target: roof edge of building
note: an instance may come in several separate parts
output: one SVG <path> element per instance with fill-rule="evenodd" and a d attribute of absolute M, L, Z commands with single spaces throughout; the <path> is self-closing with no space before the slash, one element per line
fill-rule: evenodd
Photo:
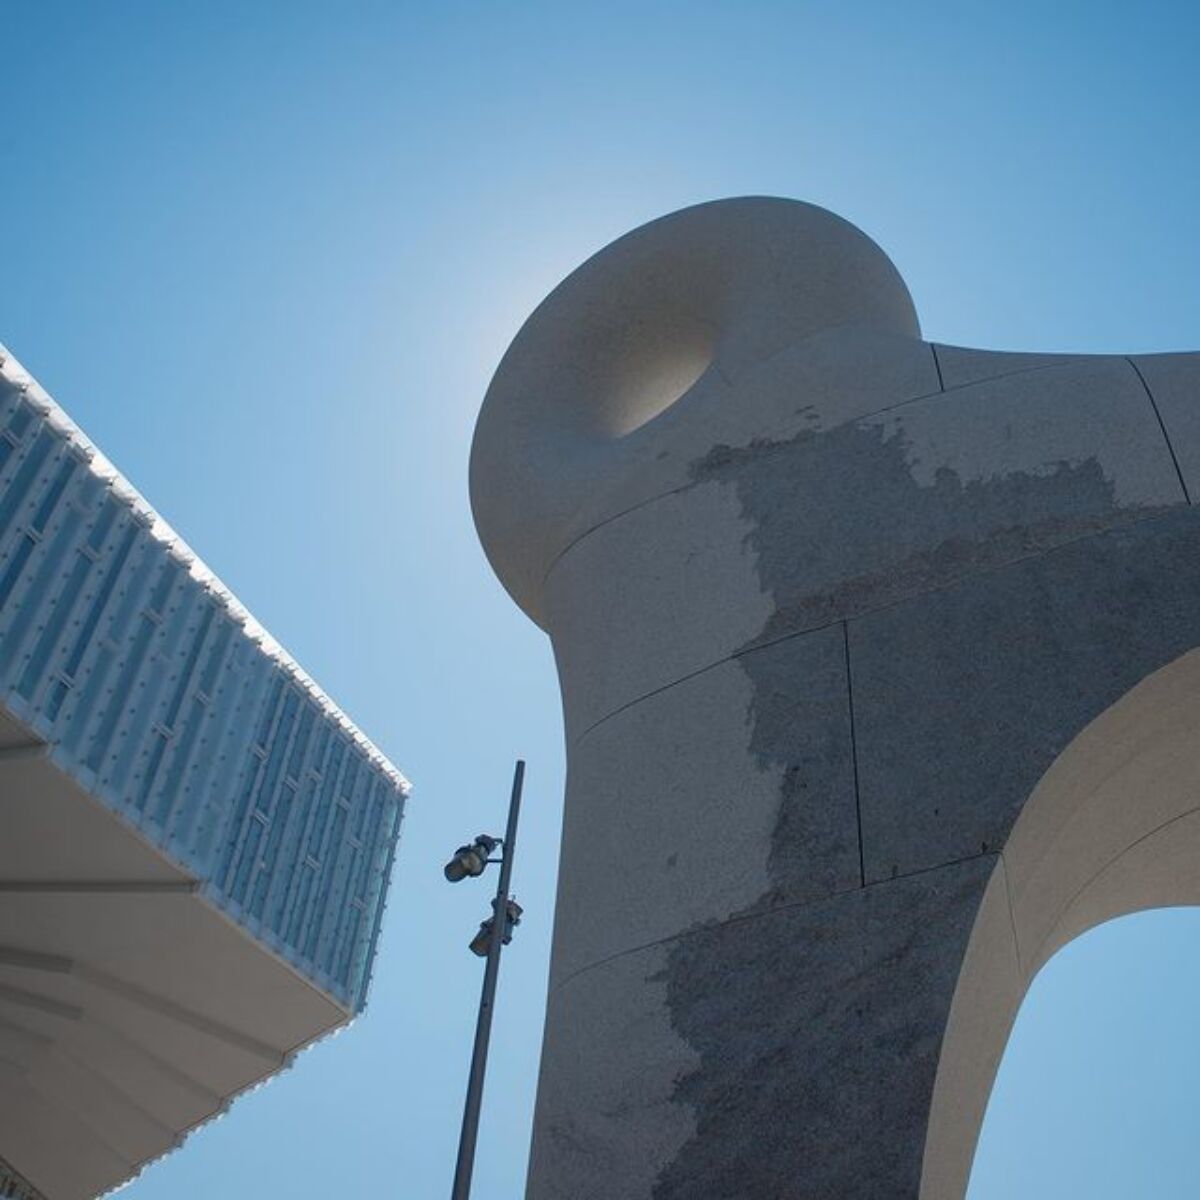
<path fill-rule="evenodd" d="M 142 519 L 150 532 L 166 549 L 240 623 L 247 637 L 258 644 L 264 654 L 271 658 L 328 714 L 407 798 L 411 792 L 411 783 L 388 758 L 236 597 L 232 591 L 113 464 L 1 341 L 0 346 L 0 377 L 24 393 L 31 404 L 79 451 L 91 471 L 106 483 L 114 495 Z"/>

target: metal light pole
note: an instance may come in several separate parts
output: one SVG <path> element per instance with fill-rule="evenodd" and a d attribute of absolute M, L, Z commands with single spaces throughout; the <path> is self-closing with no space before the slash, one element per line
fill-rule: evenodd
<path fill-rule="evenodd" d="M 492 1018 L 502 946 L 508 922 L 509 888 L 514 856 L 525 766 L 524 760 L 517 760 L 515 769 L 505 835 L 503 839 L 499 875 L 478 1016 L 451 1200 L 469 1200 Z"/>

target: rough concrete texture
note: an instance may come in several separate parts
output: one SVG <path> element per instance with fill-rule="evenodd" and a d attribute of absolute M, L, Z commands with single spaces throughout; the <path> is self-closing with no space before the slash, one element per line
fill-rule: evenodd
<path fill-rule="evenodd" d="M 787 906 L 701 927 L 664 945 L 638 950 L 583 972 L 551 992 L 530 1190 L 532 1198 L 652 1196 L 656 1199 L 767 1200 L 796 1195 L 872 1200 L 881 1196 L 915 1195 L 940 1042 L 964 947 L 995 857 L 987 857 L 804 905 Z"/>
<path fill-rule="evenodd" d="M 668 948 L 652 945 L 594 967 L 550 993 L 532 1149 L 530 1195 L 539 1196 L 571 1195 L 574 1200 L 599 1200 L 619 1196 L 650 1196 L 662 1166 L 673 1161 L 696 1134 L 693 1109 L 676 1101 L 677 1080 L 700 1067 L 701 1056 L 672 1025 L 663 970 Z"/>
<path fill-rule="evenodd" d="M 572 749 L 558 903 L 558 941 L 553 954 L 552 985 L 612 956 L 742 912 L 815 899 L 860 886 L 860 864 L 843 631 L 837 626 L 746 654 L 671 687 L 597 725 Z M 709 733 L 702 741 L 693 736 L 697 719 Z"/>
<path fill-rule="evenodd" d="M 1200 742 L 1155 717 L 1200 682 L 1180 673 L 1200 639 L 1200 529 L 1185 483 L 1200 466 L 1200 356 L 1096 357 L 1005 354 L 923 343 L 905 286 L 878 247 L 833 215 L 797 202 L 752 199 L 705 204 L 637 230 L 580 267 L 530 318 L 498 371 L 481 415 L 472 457 L 472 499 L 483 544 L 506 587 L 553 639 L 564 695 L 569 767 L 551 991 L 528 1194 L 537 1200 L 882 1197 L 961 1200 L 992 1077 L 1023 991 L 1045 956 L 1094 922 L 1167 897 L 1200 896 L 1200 875 L 1174 847 L 1194 828 L 1185 782 L 1200 771 Z M 1117 794 L 1095 764 L 1128 744 Z"/>
<path fill-rule="evenodd" d="M 547 579 L 544 606 L 553 627 L 564 632 L 554 643 L 562 683 L 568 738 L 576 738 L 628 704 L 726 658 L 755 635 L 771 612 L 771 601 L 759 583 L 751 540 L 754 527 L 743 515 L 734 489 L 716 482 L 669 495 L 603 525 L 562 555 Z"/>
<path fill-rule="evenodd" d="M 1197 748 L 1200 744 L 1200 651 L 1189 651 L 1147 677 L 1109 707 L 1070 742 L 1035 786 L 1008 837 L 972 930 L 946 1029 L 930 1115 L 920 1196 L 925 1200 L 958 1200 L 965 1189 L 978 1130 L 994 1075 L 1023 995 L 1039 968 L 1068 941 L 1105 920 L 1151 907 L 1200 904 L 1200 799 L 1197 795 Z"/>
<path fill-rule="evenodd" d="M 1200 523 L 1190 508 L 1089 537 L 923 598 L 866 616 L 850 628 L 867 880 L 902 874 L 954 858 L 1001 848 L 1030 791 L 1074 734 L 1148 674 L 1200 643 Z"/>

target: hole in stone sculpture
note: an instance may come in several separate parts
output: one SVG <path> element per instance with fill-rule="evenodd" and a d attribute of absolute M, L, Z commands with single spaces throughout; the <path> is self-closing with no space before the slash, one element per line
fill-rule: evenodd
<path fill-rule="evenodd" d="M 637 430 L 673 406 L 693 388 L 712 364 L 726 321 L 726 275 L 704 256 L 680 258 L 676 253 L 654 250 L 620 254 L 593 272 L 586 266 L 566 283 L 538 338 L 561 369 L 555 390 L 565 399 L 584 428 L 605 438 L 621 438 Z"/>
<path fill-rule="evenodd" d="M 596 331 L 591 349 L 595 366 L 596 401 L 591 407 L 600 432 L 611 437 L 622 437 L 645 425 L 681 399 L 700 379 L 713 361 L 714 332 L 703 320 L 677 307 L 676 297 L 669 296 L 639 309 L 632 308 L 622 311 L 618 319 Z"/>
<path fill-rule="evenodd" d="M 1164 908 L 1119 918 L 1092 929 L 1061 949 L 1036 977 L 1020 1009 L 988 1105 L 966 1200 L 1060 1200 L 1064 1197 L 1183 1199 L 1198 1195 L 1195 1147 L 1197 1132 L 1196 1084 L 1200 1067 L 1200 908 Z"/>
<path fill-rule="evenodd" d="M 609 411 L 608 432 L 618 437 L 633 432 L 672 406 L 694 386 L 711 364 L 711 353 L 707 347 L 694 341 L 667 348 L 657 347 L 655 353 L 635 359 L 627 363 Z"/>

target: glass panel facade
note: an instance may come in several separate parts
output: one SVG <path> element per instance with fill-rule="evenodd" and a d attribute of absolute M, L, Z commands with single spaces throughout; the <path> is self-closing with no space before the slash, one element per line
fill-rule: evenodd
<path fill-rule="evenodd" d="M 202 883 L 200 894 L 345 1006 L 361 1010 L 408 784 L 269 637 L 0 348 L 0 703 L 48 743 L 52 761 Z"/>

